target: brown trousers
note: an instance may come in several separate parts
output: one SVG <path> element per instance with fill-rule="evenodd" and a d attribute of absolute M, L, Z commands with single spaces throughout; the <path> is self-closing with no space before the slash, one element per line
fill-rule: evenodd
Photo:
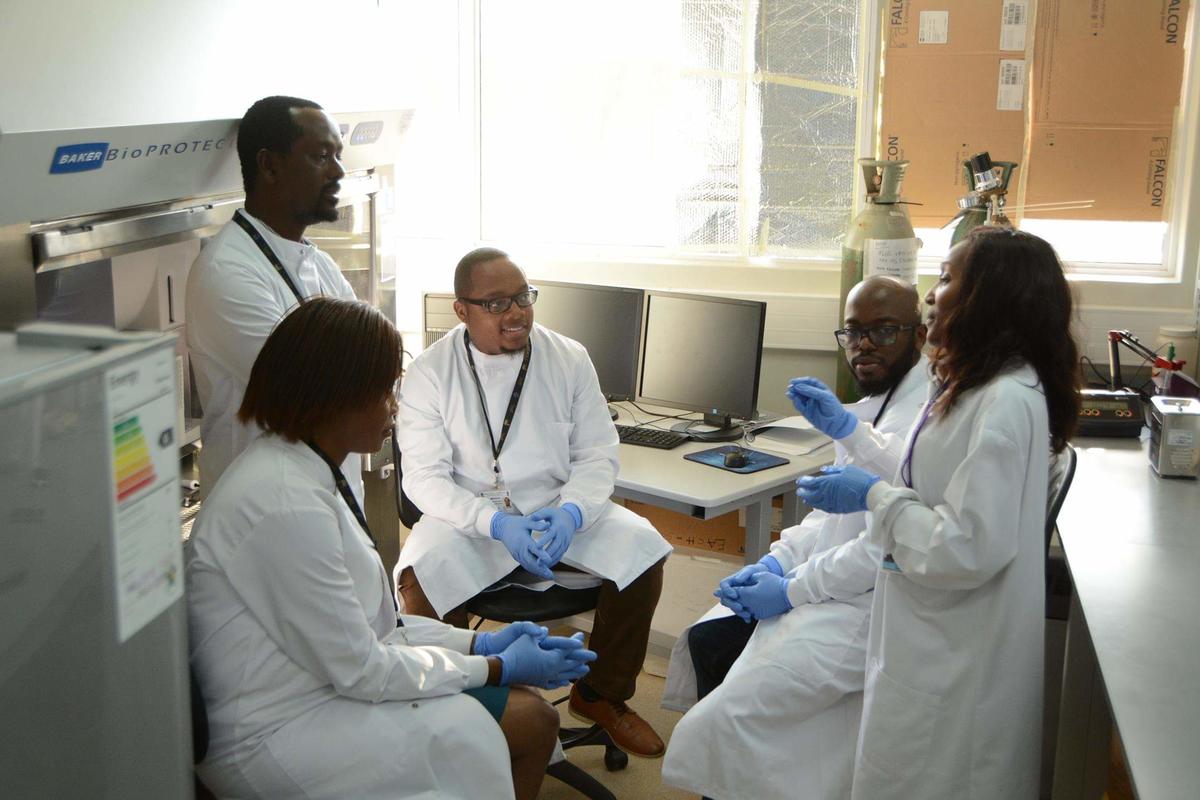
<path fill-rule="evenodd" d="M 634 696 L 637 676 L 645 659 L 651 622 L 662 589 L 664 558 L 647 569 L 621 592 L 612 581 L 604 580 L 601 585 L 589 646 L 598 656 L 584 682 L 603 698 L 623 702 Z M 410 566 L 401 571 L 398 588 L 407 614 L 438 618 Z M 469 628 L 466 606 L 459 606 L 446 614 L 442 620 L 457 627 Z M 557 568 L 572 569 L 560 564 Z"/>

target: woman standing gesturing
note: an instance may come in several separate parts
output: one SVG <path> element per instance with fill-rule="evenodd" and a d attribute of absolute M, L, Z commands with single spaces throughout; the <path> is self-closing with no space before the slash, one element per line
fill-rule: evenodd
<path fill-rule="evenodd" d="M 1044 531 L 1050 454 L 1065 448 L 1078 412 L 1077 350 L 1070 331 L 1073 303 L 1063 270 L 1052 248 L 1033 234 L 983 226 L 952 250 L 925 302 L 930 306 L 928 337 L 937 379 L 926 407 L 910 432 L 905 456 L 892 484 L 853 466 L 798 480 L 798 495 L 813 507 L 836 512 L 873 511 L 869 535 L 886 553 L 877 578 L 869 642 L 864 708 L 853 782 L 854 800 L 885 798 L 1037 798 L 1041 741 L 1044 595 Z"/>

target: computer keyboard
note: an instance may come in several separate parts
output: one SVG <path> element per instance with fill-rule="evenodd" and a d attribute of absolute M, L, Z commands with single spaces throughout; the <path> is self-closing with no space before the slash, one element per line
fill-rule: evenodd
<path fill-rule="evenodd" d="M 621 443 L 664 449 L 671 449 L 687 441 L 689 437 L 687 435 L 660 429 L 645 427 L 622 425 L 618 424 L 616 427 Z"/>

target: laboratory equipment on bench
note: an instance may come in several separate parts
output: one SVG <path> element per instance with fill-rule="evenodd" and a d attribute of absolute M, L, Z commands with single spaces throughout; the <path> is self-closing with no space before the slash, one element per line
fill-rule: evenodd
<path fill-rule="evenodd" d="M 1160 477 L 1181 477 L 1196 478 L 1200 473 L 1200 400 L 1189 397 L 1176 397 L 1156 396 L 1151 398 L 1150 430 L 1151 434 L 1148 454 L 1151 466 Z"/>
<path fill-rule="evenodd" d="M 618 424 L 616 428 L 621 443 L 663 449 L 672 449 L 688 441 L 689 437 L 685 434 L 651 427 L 622 425 Z"/>
<path fill-rule="evenodd" d="M 1003 161 L 993 162 L 988 152 L 980 152 L 962 162 L 967 185 L 973 186 L 972 191 L 958 199 L 959 212 L 947 225 L 957 221 L 951 240 L 951 246 L 963 240 L 972 229 L 984 224 L 1008 227 L 1013 226 L 1004 211 L 1008 186 L 1013 173 L 1019 165 L 1015 162 Z"/>
<path fill-rule="evenodd" d="M 1116 390 L 1090 388 L 1082 390 L 1076 433 L 1080 436 L 1126 438 L 1138 438 L 1145 423 L 1142 401 L 1137 391 L 1123 388 Z"/>
<path fill-rule="evenodd" d="M 175 334 L 121 332 L 96 326 L 37 323 L 0 336 L 0 508 L 4 511 L 0 580 L 0 798 L 88 798 L 126 800 L 192 797 L 193 781 L 183 564 L 179 517 L 180 478 L 177 436 Z"/>
<path fill-rule="evenodd" d="M 1133 351 L 1155 368 L 1173 373 L 1181 369 L 1186 362 L 1161 356 L 1146 346 L 1128 330 L 1111 330 L 1107 333 L 1110 376 L 1110 387 L 1106 389 L 1086 389 L 1081 392 L 1081 405 L 1077 430 L 1080 436 L 1138 437 L 1143 425 L 1149 423 L 1145 402 L 1149 400 L 1149 395 L 1126 387 L 1122 379 L 1119 348 L 1123 346 Z"/>
<path fill-rule="evenodd" d="M 915 285 L 917 278 L 917 258 L 920 242 L 915 236 L 908 213 L 901 198 L 901 187 L 909 161 L 858 159 L 866 185 L 866 206 L 850 224 L 842 250 L 842 261 L 839 317 L 850 289 L 866 277 L 878 274 L 891 275 Z M 844 359 L 838 359 L 836 389 L 839 397 L 844 403 L 858 399 L 856 385 Z"/>

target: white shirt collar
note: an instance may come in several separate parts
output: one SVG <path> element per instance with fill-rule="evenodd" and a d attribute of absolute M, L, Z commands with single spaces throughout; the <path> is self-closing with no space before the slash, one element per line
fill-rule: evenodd
<path fill-rule="evenodd" d="M 299 242 L 284 238 L 274 231 L 269 225 L 242 209 L 241 212 L 261 234 L 279 258 L 285 265 L 294 266 L 315 250 L 315 246 L 306 239 Z"/>

